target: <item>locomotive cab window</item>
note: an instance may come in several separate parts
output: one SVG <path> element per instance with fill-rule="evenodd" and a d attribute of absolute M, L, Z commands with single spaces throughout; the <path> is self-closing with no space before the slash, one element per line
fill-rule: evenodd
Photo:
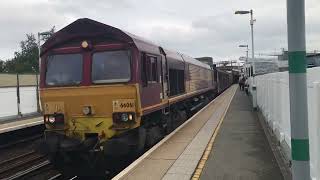
<path fill-rule="evenodd" d="M 81 54 L 60 54 L 58 55 L 54 55 L 48 56 L 47 61 L 46 77 L 45 81 L 47 85 L 52 86 L 74 85 L 77 85 L 81 83 L 82 77 L 82 66 L 83 62 Z"/>
<path fill-rule="evenodd" d="M 158 82 L 158 74 L 157 57 L 153 56 L 145 55 L 143 55 L 142 64 L 142 80 L 145 87 L 148 83 L 154 83 Z"/>
<path fill-rule="evenodd" d="M 115 51 L 97 52 L 93 54 L 92 59 L 92 79 L 93 83 L 110 83 L 123 82 L 127 82 L 131 79 L 130 73 L 131 75 L 130 66 L 130 52 L 126 50 L 118 50 L 120 51 Z"/>

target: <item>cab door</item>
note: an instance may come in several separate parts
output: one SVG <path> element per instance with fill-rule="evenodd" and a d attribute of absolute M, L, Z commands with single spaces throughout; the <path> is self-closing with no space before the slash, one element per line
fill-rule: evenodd
<path fill-rule="evenodd" d="M 169 112 L 170 107 L 169 100 L 170 85 L 169 80 L 169 70 L 167 57 L 165 52 L 162 47 L 159 47 L 159 48 L 161 55 L 161 68 L 162 90 L 162 103 L 167 107 L 163 109 L 163 114 L 168 115 L 170 111 Z"/>
<path fill-rule="evenodd" d="M 168 99 L 169 91 L 169 82 L 168 84 L 169 75 L 167 59 L 164 53 L 163 55 L 162 53 L 161 58 L 161 74 L 160 79 L 161 77 L 162 93 L 162 100 L 165 101 Z"/>
<path fill-rule="evenodd" d="M 159 55 L 155 55 L 146 53 L 142 53 L 141 66 L 141 78 L 142 82 L 141 99 L 141 103 L 143 111 L 147 110 L 148 111 L 152 111 L 161 105 L 162 100 L 163 96 L 162 81 L 162 65 L 161 56 Z"/>

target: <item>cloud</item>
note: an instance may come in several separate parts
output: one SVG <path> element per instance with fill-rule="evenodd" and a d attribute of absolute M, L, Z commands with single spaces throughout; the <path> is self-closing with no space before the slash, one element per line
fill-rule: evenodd
<path fill-rule="evenodd" d="M 0 19 L 1 29 L 0 38 L 1 42 L 0 47 L 0 59 L 7 59 L 13 57 L 14 51 L 19 50 L 19 42 L 26 38 L 26 34 L 31 33 L 35 34 L 40 31 L 48 30 L 53 26 L 57 24 L 59 25 L 63 23 L 66 19 L 58 14 L 46 4 L 42 2 L 35 3 L 24 3 L 13 1 L 6 1 L 6 4 L 2 3 L 0 7 Z"/>
<path fill-rule="evenodd" d="M 60 29 L 79 18 L 87 17 L 122 29 L 146 38 L 166 48 L 182 52 L 194 57 L 203 56 L 213 56 L 216 60 L 229 59 L 238 59 L 239 56 L 245 55 L 245 50 L 237 47 L 240 44 L 247 44 L 251 45 L 249 19 L 249 15 L 234 15 L 234 11 L 239 10 L 247 10 L 251 8 L 254 10 L 254 16 L 257 20 L 254 26 L 255 42 L 255 46 L 256 52 L 272 53 L 287 47 L 286 24 L 286 2 L 277 0 L 243 0 L 239 1 L 229 0 L 220 1 L 216 0 L 187 1 L 183 0 L 110 0 L 106 1 L 100 0 L 80 0 L 76 1 L 68 0 L 33 0 L 25 1 L 11 0 L 1 2 L 0 9 L 1 17 L 0 15 L 1 30 L 0 59 L 6 59 L 13 56 L 13 52 L 19 48 L 19 42 L 25 39 L 25 34 L 48 30 L 53 26 Z M 317 0 L 310 0 L 306 2 L 306 19 L 307 47 L 309 50 L 320 49 L 320 25 L 318 19 L 318 12 L 320 8 L 320 2 Z"/>

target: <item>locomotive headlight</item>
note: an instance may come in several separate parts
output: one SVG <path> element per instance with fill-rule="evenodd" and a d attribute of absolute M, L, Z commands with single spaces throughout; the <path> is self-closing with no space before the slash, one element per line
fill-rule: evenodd
<path fill-rule="evenodd" d="M 133 120 L 133 115 L 131 114 L 128 115 L 128 120 Z"/>
<path fill-rule="evenodd" d="M 129 115 L 127 113 L 123 113 L 122 115 L 121 113 L 121 121 L 125 122 L 129 120 Z"/>
<path fill-rule="evenodd" d="M 84 48 L 88 48 L 89 47 L 89 43 L 86 41 L 82 41 L 81 45 L 83 49 Z"/>
<path fill-rule="evenodd" d="M 92 110 L 91 106 L 84 106 L 82 110 L 82 111 L 84 115 L 88 115 L 92 114 Z"/>
<path fill-rule="evenodd" d="M 46 124 L 49 120 L 49 117 L 48 116 L 44 116 L 44 121 Z"/>
<path fill-rule="evenodd" d="M 55 123 L 55 117 L 54 116 L 50 116 L 49 115 L 48 120 L 51 124 Z"/>
<path fill-rule="evenodd" d="M 86 50 L 91 50 L 92 48 L 92 43 L 89 41 L 85 40 L 81 42 L 81 47 Z"/>
<path fill-rule="evenodd" d="M 59 124 L 63 124 L 64 122 L 64 115 L 62 114 L 55 114 L 57 113 L 49 115 L 44 115 L 44 120 L 46 124 L 56 125 Z"/>
<path fill-rule="evenodd" d="M 115 112 L 117 113 L 113 113 L 113 122 L 116 123 L 123 123 L 134 122 L 135 118 L 135 114 L 132 112 Z"/>

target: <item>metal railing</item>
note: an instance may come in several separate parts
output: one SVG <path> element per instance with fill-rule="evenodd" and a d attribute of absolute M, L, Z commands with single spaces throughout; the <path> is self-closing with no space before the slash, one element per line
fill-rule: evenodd
<path fill-rule="evenodd" d="M 41 112 L 41 109 L 39 99 L 39 90 L 38 86 L 39 82 L 39 76 L 36 74 L 0 74 L 0 120 L 5 120 L 7 119 L 21 117 L 39 113 Z"/>
<path fill-rule="evenodd" d="M 282 151 L 285 153 L 287 158 L 291 159 L 291 142 L 290 109 L 289 86 L 289 76 L 288 72 L 276 72 L 278 73 L 273 73 L 261 75 L 255 77 L 257 93 L 257 103 L 269 126 L 273 131 L 277 138 L 281 146 Z M 309 126 L 309 143 L 311 176 L 313 180 L 320 180 L 320 140 L 320 67 L 307 69 L 307 74 L 308 108 Z"/>

